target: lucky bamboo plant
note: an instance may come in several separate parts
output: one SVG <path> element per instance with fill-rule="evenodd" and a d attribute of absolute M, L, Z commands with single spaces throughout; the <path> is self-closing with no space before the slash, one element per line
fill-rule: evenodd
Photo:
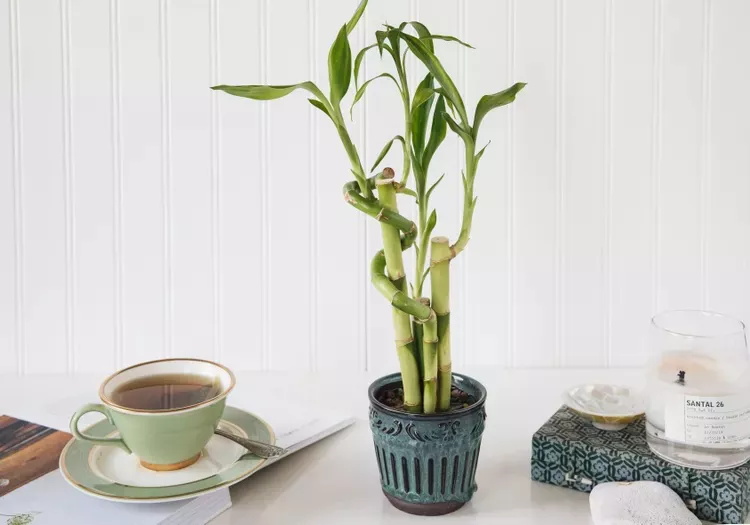
<path fill-rule="evenodd" d="M 212 88 L 237 96 L 264 101 L 283 97 L 301 88 L 312 95 L 309 102 L 328 117 L 335 127 L 350 162 L 354 180 L 343 185 L 345 202 L 381 223 L 383 248 L 373 258 L 371 264 L 371 283 L 392 305 L 393 327 L 403 386 L 403 408 L 410 412 L 432 413 L 449 410 L 451 405 L 450 262 L 465 249 L 469 240 L 475 207 L 474 184 L 478 166 L 486 146 L 477 151 L 477 141 L 481 122 L 491 110 L 511 103 L 525 84 L 518 83 L 503 91 L 481 97 L 471 119 L 456 85 L 435 54 L 434 40 L 451 41 L 469 47 L 455 37 L 433 34 L 420 22 L 405 22 L 397 26 L 386 25 L 375 34 L 375 42 L 353 56 L 348 38 L 366 8 L 367 0 L 363 0 L 349 22 L 341 27 L 328 55 L 329 97 L 312 81 L 291 85 L 220 85 Z M 378 78 L 390 79 L 397 86 L 403 105 L 404 123 L 403 134 L 396 136 L 386 144 L 368 173 L 362 163 L 362 159 L 350 136 L 341 107 L 353 81 L 356 89 L 351 107 L 361 99 L 369 85 Z M 459 136 L 464 146 L 465 157 L 462 175 L 464 199 L 461 229 L 455 244 L 443 236 L 431 237 L 438 220 L 437 212 L 429 206 L 430 197 L 443 176 L 428 187 L 428 175 L 431 161 L 447 135 L 447 127 Z M 358 86 L 359 70 L 366 54 L 374 49 L 393 62 L 397 76 L 384 72 Z M 403 166 L 400 181 L 389 167 L 371 177 L 397 140 L 403 149 Z M 407 55 L 410 51 L 428 72 L 412 94 L 407 79 Z M 397 197 L 400 192 L 415 197 L 418 207 L 418 224 L 398 212 Z M 413 287 L 408 284 L 402 252 L 413 247 L 417 253 Z M 422 296 L 428 276 L 431 290 L 430 298 Z M 411 172 L 414 180 L 414 188 L 409 188 Z M 427 268 L 428 248 L 430 263 Z"/>

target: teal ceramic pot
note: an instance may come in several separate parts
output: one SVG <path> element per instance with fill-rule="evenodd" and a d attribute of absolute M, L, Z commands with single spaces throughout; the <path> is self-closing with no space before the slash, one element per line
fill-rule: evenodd
<path fill-rule="evenodd" d="M 406 413 L 392 408 L 377 400 L 381 391 L 402 386 L 399 373 L 383 376 L 369 386 L 370 414 L 370 425 L 373 435 L 376 458 L 384 494 L 395 507 L 408 513 L 422 515 L 441 515 L 455 511 L 471 499 L 477 488 L 475 480 L 482 434 L 485 426 L 486 414 L 485 410 L 486 390 L 479 382 L 467 376 L 453 373 L 453 384 L 477 400 L 471 406 L 450 412 L 430 415 Z"/>

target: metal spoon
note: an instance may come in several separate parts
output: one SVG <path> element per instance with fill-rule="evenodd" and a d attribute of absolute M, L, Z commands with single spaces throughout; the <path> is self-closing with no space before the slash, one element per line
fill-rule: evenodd
<path fill-rule="evenodd" d="M 217 428 L 214 433 L 230 440 L 242 446 L 255 455 L 262 458 L 272 458 L 281 456 L 286 453 L 286 449 L 265 443 L 241 437 L 229 432 Z"/>

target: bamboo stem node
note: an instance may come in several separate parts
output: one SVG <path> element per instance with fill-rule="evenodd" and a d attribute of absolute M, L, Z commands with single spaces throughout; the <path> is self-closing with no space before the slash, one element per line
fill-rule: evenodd
<path fill-rule="evenodd" d="M 432 311 L 431 309 L 429 317 L 425 319 L 420 319 L 416 317 L 414 318 L 414 322 L 420 324 L 426 324 L 433 320 L 434 319 L 436 319 L 436 314 L 433 309 Z"/>
<path fill-rule="evenodd" d="M 441 263 L 450 261 L 455 258 L 456 258 L 457 255 L 455 251 L 451 246 L 450 248 L 450 254 L 444 257 L 437 259 L 431 259 L 430 262 L 430 267 L 433 268 L 437 265 Z"/>

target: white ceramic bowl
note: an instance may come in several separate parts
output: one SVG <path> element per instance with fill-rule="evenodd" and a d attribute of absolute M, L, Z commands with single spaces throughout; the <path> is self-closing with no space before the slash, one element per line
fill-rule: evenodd
<path fill-rule="evenodd" d="M 646 407 L 646 401 L 640 394 L 625 386 L 602 384 L 584 384 L 571 388 L 563 393 L 563 399 L 566 406 L 585 419 L 592 422 L 595 427 L 604 430 L 620 430 L 644 414 Z"/>

